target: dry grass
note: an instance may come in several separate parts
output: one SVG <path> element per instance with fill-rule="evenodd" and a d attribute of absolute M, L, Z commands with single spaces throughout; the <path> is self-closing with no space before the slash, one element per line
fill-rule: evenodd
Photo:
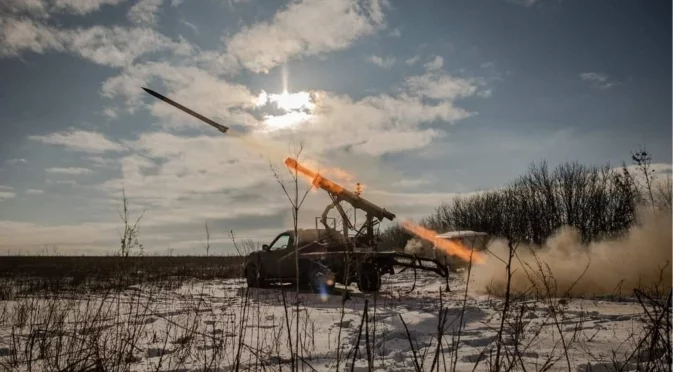
<path fill-rule="evenodd" d="M 28 294 L 51 293 L 76 290 L 105 291 L 114 288 L 122 288 L 141 283 L 153 283 L 157 285 L 176 285 L 186 279 L 236 278 L 240 276 L 244 257 L 236 256 L 148 256 L 140 257 L 100 256 L 4 256 L 0 261 L 0 301 Z"/>

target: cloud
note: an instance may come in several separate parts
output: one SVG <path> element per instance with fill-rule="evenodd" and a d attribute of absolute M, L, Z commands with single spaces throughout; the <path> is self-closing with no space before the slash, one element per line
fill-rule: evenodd
<path fill-rule="evenodd" d="M 403 179 L 395 182 L 390 186 L 401 188 L 417 188 L 426 184 L 430 183 L 430 181 L 426 179 L 415 178 L 413 179 Z"/>
<path fill-rule="evenodd" d="M 139 0 L 136 4 L 132 6 L 127 15 L 127 17 L 131 22 L 139 25 L 152 26 L 156 25 L 157 22 L 156 17 L 156 13 L 158 12 L 163 0 Z"/>
<path fill-rule="evenodd" d="M 487 89 L 485 89 L 478 92 L 477 95 L 484 98 L 488 98 L 492 96 L 492 92 L 493 93 L 491 88 Z"/>
<path fill-rule="evenodd" d="M 26 222 L 10 221 L 0 221 L 0 248 L 4 251 L 8 249 L 15 249 L 23 253 L 29 251 L 33 252 L 43 248 L 45 244 L 55 245 L 59 246 L 59 251 L 81 253 L 85 252 L 103 254 L 103 248 L 97 243 L 104 241 L 112 243 L 119 238 L 116 231 L 117 225 L 109 223 L 86 223 L 78 225 L 56 225 L 52 226 Z"/>
<path fill-rule="evenodd" d="M 423 147 L 435 139 L 444 136 L 443 130 L 433 129 L 422 129 L 420 125 L 438 121 L 452 123 L 468 117 L 472 114 L 454 105 L 448 97 L 436 103 L 426 103 L 423 99 L 424 92 L 418 95 L 412 95 L 408 92 L 403 92 L 396 96 L 384 95 L 366 97 L 356 102 L 347 96 L 321 92 L 317 94 L 316 109 L 310 119 L 298 126 L 296 130 L 309 141 L 315 150 L 325 153 L 336 150 L 373 155 L 400 152 Z"/>
<path fill-rule="evenodd" d="M 444 132 L 433 129 L 427 129 L 425 130 L 393 131 L 385 131 L 373 136 L 371 136 L 364 141 L 354 145 L 353 148 L 354 152 L 375 156 L 387 153 L 396 152 L 402 152 L 426 146 L 435 139 L 440 138 L 444 136 Z"/>
<path fill-rule="evenodd" d="M 48 168 L 47 167 L 46 172 L 53 174 L 76 175 L 80 175 L 93 172 L 90 169 L 86 168 L 75 167 L 61 168 L 55 167 L 53 168 Z"/>
<path fill-rule="evenodd" d="M 110 107 L 106 107 L 103 111 L 103 115 L 111 119 L 116 119 L 118 116 L 117 110 L 114 108 Z"/>
<path fill-rule="evenodd" d="M 591 81 L 604 82 L 608 80 L 608 79 L 607 75 L 593 72 L 589 72 L 587 73 L 581 73 L 580 76 L 581 79 L 587 81 Z"/>
<path fill-rule="evenodd" d="M 182 20 L 181 18 L 180 23 L 183 24 L 192 30 L 193 30 L 194 33 L 199 34 L 199 31 L 196 25 L 183 19 Z"/>
<path fill-rule="evenodd" d="M 43 190 L 35 189 L 28 189 L 24 192 L 28 195 L 39 195 L 44 194 L 44 192 Z"/>
<path fill-rule="evenodd" d="M 534 5 L 540 1 L 541 0 L 505 0 L 508 2 L 513 4 L 520 5 L 525 7 L 529 7 Z"/>
<path fill-rule="evenodd" d="M 43 53 L 50 50 L 63 51 L 64 47 L 60 37 L 50 28 L 28 19 L 4 18 L 0 17 L 0 56 L 17 56 L 26 51 L 38 53 Z"/>
<path fill-rule="evenodd" d="M 47 178 L 46 183 L 50 184 L 65 185 L 69 186 L 73 186 L 77 184 L 74 180 L 54 180 L 48 179 Z"/>
<path fill-rule="evenodd" d="M 3 0 L 0 4 L 0 14 L 29 15 L 39 17 L 47 17 L 47 8 L 45 4 L 42 0 Z"/>
<path fill-rule="evenodd" d="M 0 191 L 0 201 L 13 198 L 17 195 L 13 192 L 10 192 Z"/>
<path fill-rule="evenodd" d="M 233 75 L 241 72 L 240 71 L 241 67 L 237 58 L 233 55 L 229 53 L 223 53 L 219 51 L 211 50 L 202 50 L 193 56 L 193 62 L 191 64 L 204 69 L 211 73 L 219 76 L 224 75 Z"/>
<path fill-rule="evenodd" d="M 15 15 L 28 15 L 40 18 L 49 18 L 51 15 L 67 13 L 78 15 L 85 15 L 99 10 L 106 5 L 112 6 L 119 5 L 127 0 L 3 0 L 0 4 L 0 14 L 6 15 L 10 14 Z"/>
<path fill-rule="evenodd" d="M 29 162 L 25 159 L 21 158 L 13 158 L 5 161 L 6 164 L 10 165 L 25 164 Z"/>
<path fill-rule="evenodd" d="M 406 64 L 410 66 L 414 65 L 415 64 L 420 60 L 420 56 L 418 55 L 416 55 L 406 60 L 405 61 Z"/>
<path fill-rule="evenodd" d="M 453 77 L 442 73 L 432 72 L 423 75 L 408 77 L 405 82 L 408 91 L 418 96 L 441 100 L 453 100 L 459 98 L 468 97 L 475 94 L 481 84 L 479 81 L 472 79 L 466 79 Z"/>
<path fill-rule="evenodd" d="M 608 75 L 602 73 L 590 72 L 586 73 L 582 73 L 578 76 L 584 81 L 589 82 L 592 87 L 603 89 L 608 89 L 620 84 L 619 82 L 611 80 Z"/>
<path fill-rule="evenodd" d="M 227 52 L 232 56 L 245 68 L 256 73 L 265 72 L 278 65 L 286 62 L 292 58 L 317 55 L 346 48 L 364 36 L 371 34 L 383 26 L 384 17 L 381 5 L 378 0 L 361 1 L 351 0 L 304 0 L 291 3 L 284 9 L 276 13 L 272 20 L 258 23 L 243 29 L 226 40 Z"/>
<path fill-rule="evenodd" d="M 0 191 L 0 201 L 13 198 L 17 195 L 13 192 L 9 191 Z"/>
<path fill-rule="evenodd" d="M 144 54 L 162 51 L 170 52 L 179 56 L 189 56 L 193 51 L 193 47 L 184 40 L 174 41 L 148 28 L 133 28 L 93 26 L 89 28 L 67 29 L 56 28 L 39 23 L 29 19 L 0 18 L 0 56 L 17 56 L 26 51 L 38 53 L 45 53 L 49 51 L 55 51 L 59 52 L 68 51 L 98 64 L 116 67 L 121 67 L 129 65 Z"/>
<path fill-rule="evenodd" d="M 109 140 L 100 133 L 80 130 L 71 130 L 39 136 L 29 136 L 29 139 L 47 144 L 59 145 L 64 146 L 68 149 L 74 151 L 78 151 L 92 153 L 102 153 L 110 151 L 123 151 L 124 147 L 120 144 Z"/>
<path fill-rule="evenodd" d="M 369 57 L 368 56 L 367 61 L 385 69 L 390 69 L 395 63 L 395 58 L 390 56 L 386 57 L 382 57 L 375 55 L 373 55 Z"/>
<path fill-rule="evenodd" d="M 118 159 L 114 158 L 106 158 L 99 156 L 89 156 L 88 159 L 92 162 L 94 166 L 99 167 L 114 167 L 118 165 Z"/>
<path fill-rule="evenodd" d="M 393 28 L 388 34 L 389 36 L 394 37 L 401 37 L 401 31 L 397 28 Z"/>
<path fill-rule="evenodd" d="M 651 163 L 649 167 L 651 173 L 653 174 L 650 175 L 651 179 L 655 179 L 668 177 L 673 175 L 673 165 L 666 163 Z M 642 171 L 637 166 L 632 164 L 626 167 L 629 173 L 637 180 L 642 184 L 645 184 L 645 177 Z M 623 167 L 616 167 L 611 170 L 618 172 L 622 172 Z"/>
<path fill-rule="evenodd" d="M 450 203 L 455 199 L 461 197 L 468 197 L 477 194 L 476 192 L 463 193 L 443 192 L 394 192 L 383 189 L 371 189 L 366 191 L 367 198 L 395 213 L 398 219 L 397 222 L 403 219 L 410 219 L 414 221 L 419 221 L 427 216 L 435 210 L 437 206 L 443 203 Z"/>
<path fill-rule="evenodd" d="M 110 221 L 52 225 L 14 221 L 0 221 L 0 251 L 24 254 L 44 252 L 46 244 L 54 248 L 60 254 L 82 254 L 101 255 L 117 253 L 119 249 L 119 232 L 122 227 L 118 221 L 110 219 Z M 203 254 L 204 233 L 202 220 L 191 224 L 154 226 L 148 223 L 153 216 L 149 211 L 141 222 L 141 234 L 140 239 L 144 246 L 144 254 L 156 253 L 165 254 L 169 248 L 179 254 Z M 209 220 L 211 228 L 211 252 L 224 253 L 235 252 L 227 233 L 230 229 L 234 229 L 237 239 L 251 239 L 268 242 L 280 232 L 283 226 L 268 227 L 269 219 L 251 218 L 253 228 L 241 228 L 238 223 L 229 223 L 225 221 Z M 260 220 L 268 225 L 261 225 L 254 223 Z M 132 211 L 132 217 L 136 217 L 138 211 Z M 116 212 L 112 211 L 112 218 L 117 217 Z"/>
<path fill-rule="evenodd" d="M 123 186 L 131 198 L 139 201 L 151 211 L 153 218 L 146 223 L 154 225 L 184 223 L 196 221 L 200 223 L 206 219 L 232 219 L 244 216 L 266 216 L 286 211 L 285 202 L 269 169 L 269 163 L 245 146 L 246 142 L 236 138 L 217 136 L 206 136 L 188 137 L 158 132 L 144 134 L 128 144 L 134 153 L 120 159 L 121 178 L 106 181 L 99 188 L 107 193 L 116 196 Z M 223 202 L 228 207 L 222 208 Z"/>
<path fill-rule="evenodd" d="M 443 62 L 444 64 L 443 58 L 440 56 L 436 56 L 433 60 L 425 64 L 424 63 L 424 68 L 428 71 L 435 71 L 440 70 L 443 66 Z"/>
<path fill-rule="evenodd" d="M 454 100 L 465 97 L 478 96 L 485 84 L 478 79 L 466 79 L 454 77 L 442 72 L 437 71 L 407 78 L 394 94 L 383 94 L 364 97 L 356 101 L 349 96 L 323 91 L 311 92 L 313 108 L 289 129 L 272 131 L 268 134 L 277 141 L 285 142 L 298 137 L 303 138 L 314 153 L 329 156 L 335 152 L 362 154 L 372 156 L 406 151 L 423 147 L 433 141 L 446 135 L 444 129 L 428 128 L 431 124 L 444 123 L 453 124 L 474 114 L 454 105 Z"/>
<path fill-rule="evenodd" d="M 62 11 L 76 14 L 81 15 L 87 14 L 96 11 L 100 10 L 103 6 L 108 5 L 117 5 L 127 0 L 54 0 L 53 5 L 54 10 Z"/>
<path fill-rule="evenodd" d="M 185 56 L 192 53 L 192 47 L 184 39 L 176 42 L 148 28 L 123 28 L 119 27 L 107 28 L 96 26 L 88 29 L 65 31 L 60 32 L 65 40 L 65 45 L 72 51 L 96 63 L 116 67 L 127 66 L 144 54 L 161 51 L 168 51 L 178 55 Z"/>
<path fill-rule="evenodd" d="M 0 201 L 14 198 L 17 194 L 11 190 L 13 190 L 13 188 L 9 186 L 4 186 L 0 185 Z"/>

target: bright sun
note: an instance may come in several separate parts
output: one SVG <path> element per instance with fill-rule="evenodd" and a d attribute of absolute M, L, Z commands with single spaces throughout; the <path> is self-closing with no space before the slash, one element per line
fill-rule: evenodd
<path fill-rule="evenodd" d="M 285 113 L 281 115 L 266 115 L 264 121 L 270 129 L 277 129 L 293 127 L 310 119 L 315 105 L 309 92 L 303 92 L 290 93 L 286 91 L 280 94 L 267 94 L 264 90 L 258 97 L 256 104 L 259 107 L 274 103 L 276 104 L 278 108 Z"/>
<path fill-rule="evenodd" d="M 289 92 L 285 91 L 281 94 L 277 95 L 270 95 L 270 101 L 277 103 L 278 107 L 286 111 L 300 110 L 304 109 L 313 110 L 314 105 L 311 101 L 311 95 L 307 92 L 287 93 Z"/>

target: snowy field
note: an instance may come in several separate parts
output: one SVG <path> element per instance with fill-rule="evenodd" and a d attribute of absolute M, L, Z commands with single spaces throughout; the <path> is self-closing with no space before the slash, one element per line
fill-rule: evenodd
<path fill-rule="evenodd" d="M 636 363 L 655 359 L 634 351 L 642 337 L 645 314 L 640 304 L 630 297 L 612 301 L 595 299 L 548 300 L 516 299 L 508 305 L 505 323 L 501 318 L 505 305 L 503 299 L 465 290 L 465 282 L 459 278 L 451 279 L 451 293 L 443 292 L 443 280 L 431 274 L 404 273 L 385 277 L 382 291 L 376 295 L 363 295 L 355 289 L 342 307 L 341 290 L 330 296 L 301 292 L 297 306 L 294 288 L 247 289 L 243 280 L 187 281 L 171 289 L 137 286 L 118 293 L 91 295 L 60 295 L 56 298 L 27 298 L 0 302 L 0 370 L 99 370 L 172 371 L 291 370 L 293 366 L 292 350 L 298 350 L 298 368 L 304 371 L 366 370 L 397 371 L 433 370 L 486 371 L 499 364 L 502 370 L 551 371 L 604 371 L 622 367 L 633 369 Z"/>

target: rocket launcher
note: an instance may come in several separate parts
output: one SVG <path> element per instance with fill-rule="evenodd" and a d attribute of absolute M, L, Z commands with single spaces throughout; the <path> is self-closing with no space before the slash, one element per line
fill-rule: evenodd
<path fill-rule="evenodd" d="M 350 204 L 355 208 L 365 211 L 369 216 L 377 218 L 381 222 L 384 218 L 393 221 L 396 215 L 382 208 L 360 196 L 346 189 L 340 185 L 322 176 L 318 173 L 298 163 L 296 159 L 289 157 L 285 159 L 286 166 L 292 170 L 296 170 L 296 172 L 310 179 L 313 186 L 327 191 L 337 201 L 344 201 Z"/>

